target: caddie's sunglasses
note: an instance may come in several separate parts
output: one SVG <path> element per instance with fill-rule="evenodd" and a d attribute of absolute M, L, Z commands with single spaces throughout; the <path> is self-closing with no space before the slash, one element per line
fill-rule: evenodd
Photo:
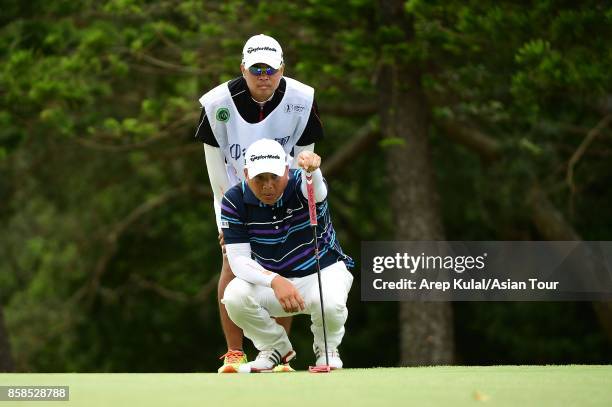
<path fill-rule="evenodd" d="M 248 68 L 249 72 L 255 76 L 260 76 L 264 74 L 264 72 L 267 76 L 271 76 L 278 72 L 278 70 L 268 66 L 266 67 L 262 67 L 252 66 Z"/>

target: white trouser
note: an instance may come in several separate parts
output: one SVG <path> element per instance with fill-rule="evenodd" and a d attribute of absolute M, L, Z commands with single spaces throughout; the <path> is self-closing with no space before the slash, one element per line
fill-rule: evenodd
<path fill-rule="evenodd" d="M 301 314 L 310 314 L 312 323 L 311 327 L 314 337 L 314 345 L 324 350 L 324 341 L 317 273 L 305 277 L 289 279 L 295 286 L 305 301 L 305 310 L 297 313 L 289 313 L 285 312 L 276 297 L 272 288 L 252 284 L 239 278 L 234 278 L 225 289 L 224 297 L 222 301 L 232 321 L 243 330 L 245 336 L 252 340 L 257 350 L 268 350 L 277 349 L 283 356 L 293 348 L 284 328 L 275 322 L 271 317 L 280 317 Z M 323 298 L 328 345 L 329 349 L 336 349 L 341 342 L 345 331 L 344 327 L 348 314 L 346 306 L 347 297 L 353 281 L 353 277 L 343 262 L 337 262 L 321 270 L 321 276 L 323 291 Z"/>

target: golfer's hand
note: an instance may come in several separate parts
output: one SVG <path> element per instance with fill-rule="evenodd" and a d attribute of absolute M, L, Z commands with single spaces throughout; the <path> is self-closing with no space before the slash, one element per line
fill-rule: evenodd
<path fill-rule="evenodd" d="M 302 168 L 308 172 L 312 172 L 319 168 L 321 164 L 321 157 L 311 151 L 303 151 L 297 156 L 298 162 L 298 166 Z"/>
<path fill-rule="evenodd" d="M 292 313 L 302 311 L 305 309 L 305 304 L 303 299 L 296 287 L 288 280 L 278 274 L 272 281 L 271 286 L 274 291 L 275 295 L 285 312 Z"/>

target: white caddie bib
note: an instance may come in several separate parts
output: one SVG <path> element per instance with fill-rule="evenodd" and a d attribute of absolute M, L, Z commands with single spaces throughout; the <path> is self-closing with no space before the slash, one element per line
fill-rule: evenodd
<path fill-rule="evenodd" d="M 286 84 L 286 90 L 280 103 L 263 121 L 256 123 L 249 123 L 244 120 L 238 111 L 232 99 L 227 83 L 223 83 L 205 94 L 199 100 L 206 112 L 213 134 L 225 156 L 226 162 L 226 168 L 231 186 L 243 180 L 244 154 L 247 148 L 254 142 L 262 138 L 274 139 L 282 145 L 288 155 L 301 137 L 309 118 L 314 98 L 314 88 L 288 77 L 284 77 Z"/>

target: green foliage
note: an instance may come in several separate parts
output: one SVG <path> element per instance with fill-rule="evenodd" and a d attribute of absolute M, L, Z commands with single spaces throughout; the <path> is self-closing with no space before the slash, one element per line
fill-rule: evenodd
<path fill-rule="evenodd" d="M 598 332 L 594 332 L 592 328 L 597 322 L 593 320 L 593 313 L 589 303 L 491 303 L 487 304 L 466 303 L 457 305 L 456 323 L 458 335 L 457 339 L 459 356 L 462 361 L 468 361 L 472 364 L 490 364 L 492 360 L 497 364 L 557 364 L 598 363 L 602 360 L 610 360 L 612 355 L 603 338 Z M 563 315 L 563 318 L 554 318 L 553 315 Z"/>

